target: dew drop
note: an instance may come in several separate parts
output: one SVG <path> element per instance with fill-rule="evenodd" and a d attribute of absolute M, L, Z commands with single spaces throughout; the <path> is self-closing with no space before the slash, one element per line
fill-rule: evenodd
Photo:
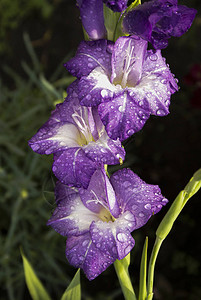
<path fill-rule="evenodd" d="M 130 136 L 134 134 L 134 130 L 133 129 L 129 129 L 127 132 L 128 135 Z"/>
<path fill-rule="evenodd" d="M 157 56 L 156 54 L 151 54 L 149 57 L 151 61 L 156 61 L 158 57 Z"/>
<path fill-rule="evenodd" d="M 101 92 L 101 96 L 104 97 L 108 95 L 108 93 L 104 88 Z"/>
<path fill-rule="evenodd" d="M 148 203 L 143 207 L 146 209 L 151 209 L 151 205 L 152 204 Z"/>
<path fill-rule="evenodd" d="M 158 109 L 156 112 L 157 115 L 160 116 L 164 116 L 165 115 L 165 111 L 161 109 Z"/>
<path fill-rule="evenodd" d="M 118 112 L 123 112 L 123 106 L 119 106 L 118 110 L 120 111 Z"/>
<path fill-rule="evenodd" d="M 87 100 L 90 100 L 91 99 L 91 95 L 89 93 L 86 97 Z"/>
<path fill-rule="evenodd" d="M 127 237 L 125 233 L 118 233 L 117 236 L 118 241 L 123 243 L 123 242 L 127 241 Z"/>
<path fill-rule="evenodd" d="M 144 214 L 143 213 L 139 213 L 139 217 L 144 217 Z"/>
<path fill-rule="evenodd" d="M 166 84 L 167 82 L 167 80 L 166 79 L 162 79 L 161 82 L 162 84 Z"/>

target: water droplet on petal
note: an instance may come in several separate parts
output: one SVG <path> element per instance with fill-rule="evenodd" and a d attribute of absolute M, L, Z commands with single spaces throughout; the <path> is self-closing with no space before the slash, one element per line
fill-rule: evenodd
<path fill-rule="evenodd" d="M 119 106 L 118 110 L 121 112 L 123 112 L 124 109 L 123 106 Z"/>
<path fill-rule="evenodd" d="M 126 220 L 130 221 L 134 221 L 135 219 L 134 215 L 130 213 L 126 215 L 125 218 Z"/>
<path fill-rule="evenodd" d="M 124 233 L 118 233 L 117 236 L 118 241 L 122 243 L 126 241 L 127 241 L 127 235 Z"/>
<path fill-rule="evenodd" d="M 166 79 L 162 79 L 161 82 L 162 84 L 166 84 L 167 82 L 167 80 Z"/>
<path fill-rule="evenodd" d="M 130 136 L 134 134 L 134 130 L 133 129 L 129 129 L 127 132 L 128 135 Z"/>
<path fill-rule="evenodd" d="M 152 204 L 148 203 L 143 207 L 146 209 L 151 209 L 151 205 Z"/>
<path fill-rule="evenodd" d="M 101 92 L 101 96 L 104 97 L 108 95 L 108 94 L 107 90 L 104 90 L 104 88 Z"/>
<path fill-rule="evenodd" d="M 156 61 L 158 57 L 157 56 L 156 54 L 152 54 L 149 56 L 150 60 L 155 61 Z"/>
<path fill-rule="evenodd" d="M 144 217 L 144 215 L 141 211 L 141 213 L 139 213 L 139 217 Z"/>
<path fill-rule="evenodd" d="M 164 116 L 166 114 L 164 110 L 160 109 L 159 108 L 156 112 L 156 115 L 160 116 Z"/>

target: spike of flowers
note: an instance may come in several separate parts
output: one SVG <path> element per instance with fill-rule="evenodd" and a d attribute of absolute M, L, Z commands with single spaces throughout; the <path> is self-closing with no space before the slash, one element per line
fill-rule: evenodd
<path fill-rule="evenodd" d="M 104 40 L 89 42 L 82 42 L 79 47 L 75 57 L 65 64 L 66 67 L 71 74 L 78 77 L 77 92 L 81 105 L 98 107 L 100 117 L 106 128 L 108 134 L 113 140 L 118 138 L 122 141 L 141 129 L 151 114 L 159 116 L 163 116 L 169 114 L 170 97 L 178 88 L 175 80 L 163 58 L 160 51 L 147 50 L 147 42 L 139 37 L 131 36 L 133 37 L 121 37 L 114 43 Z"/>
<path fill-rule="evenodd" d="M 48 222 L 58 233 L 67 237 L 66 250 L 66 255 L 71 265 L 83 269 L 87 277 L 91 280 L 95 278 L 117 259 L 122 259 L 129 253 L 134 246 L 135 242 L 131 235 L 132 231 L 144 225 L 152 215 L 158 212 L 168 201 L 162 195 L 158 186 L 147 184 L 129 169 L 122 169 L 113 174 L 109 180 L 105 173 L 104 169 L 100 170 L 96 170 L 91 178 L 88 189 L 78 188 L 80 189 L 71 188 L 58 182 L 55 191 L 57 206 L 52 216 Z"/>
<path fill-rule="evenodd" d="M 176 0 L 151 0 L 153 1 L 146 2 L 141 5 L 139 5 L 132 10 L 128 12 L 124 18 L 123 23 L 123 31 L 129 34 L 133 35 L 137 35 L 146 40 L 152 43 L 153 47 L 156 49 L 162 49 L 167 47 L 168 43 L 168 39 L 172 37 L 179 37 L 185 33 L 190 27 L 194 19 L 197 12 L 194 8 L 189 8 L 183 5 L 178 5 Z"/>
<path fill-rule="evenodd" d="M 97 109 L 88 108 L 80 105 L 76 93 L 77 82 L 74 82 L 70 90 L 70 94 L 64 102 L 64 103 L 57 105 L 50 118 L 32 138 L 29 142 L 30 147 L 36 152 L 42 154 L 49 154 L 54 153 L 53 172 L 61 182 L 70 185 L 87 187 L 91 176 L 96 169 L 102 164 L 119 164 L 120 160 L 124 160 L 125 155 L 125 151 L 121 146 L 120 141 L 110 139 L 107 134 L 98 114 Z"/>

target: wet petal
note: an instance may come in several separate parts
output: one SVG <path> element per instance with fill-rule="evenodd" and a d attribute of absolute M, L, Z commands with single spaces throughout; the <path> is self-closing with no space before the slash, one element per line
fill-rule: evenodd
<path fill-rule="evenodd" d="M 155 49 L 162 49 L 168 46 L 168 39 L 172 36 L 176 36 L 178 37 L 185 33 L 190 27 L 196 14 L 196 10 L 182 5 L 178 5 L 176 0 L 167 0 L 153 0 L 152 1 L 146 2 L 132 10 L 126 15 L 123 21 L 123 25 L 124 31 L 130 34 L 135 34 L 152 43 Z"/>
<path fill-rule="evenodd" d="M 146 99 L 146 103 L 148 103 L 150 113 L 159 116 L 163 116 L 169 113 L 169 109 L 170 101 L 171 94 L 178 90 L 177 84 L 167 65 L 166 64 L 164 59 L 162 58 L 160 50 L 156 51 L 148 50 L 146 56 L 145 61 L 143 67 L 143 71 L 141 80 L 139 84 L 133 89 L 134 97 L 141 100 Z"/>
<path fill-rule="evenodd" d="M 90 227 L 90 233 L 92 238 L 92 242 L 96 245 L 97 248 L 106 254 L 111 256 L 117 259 L 121 259 L 125 257 L 129 253 L 133 247 L 135 243 L 130 233 L 132 229 L 129 226 L 133 227 L 133 224 L 129 221 L 124 218 L 129 216 L 129 211 L 125 216 L 121 216 L 113 222 L 104 222 L 100 221 L 92 223 Z"/>
<path fill-rule="evenodd" d="M 92 243 L 90 235 L 86 233 L 85 235 L 77 237 L 71 237 L 67 239 L 66 248 L 66 256 L 69 261 L 74 267 L 79 268 L 79 267 L 83 269 L 86 275 L 89 280 L 92 280 L 102 273 L 105 269 L 115 261 L 114 257 L 108 255 L 101 251 Z"/>
<path fill-rule="evenodd" d="M 156 185 L 147 184 L 134 173 L 128 169 L 123 169 L 114 173 L 111 177 L 110 181 L 115 191 L 116 196 L 120 206 L 121 206 L 123 211 L 130 211 L 134 215 L 136 224 L 135 225 L 135 229 L 136 229 L 144 225 L 149 219 L 152 215 L 160 211 L 161 208 L 169 201 L 163 197 L 161 193 L 160 188 Z"/>
<path fill-rule="evenodd" d="M 64 65 L 70 73 L 78 78 L 80 78 L 83 76 L 87 76 L 91 71 L 97 67 L 101 67 L 106 73 L 106 74 L 110 74 L 111 72 L 111 67 L 110 63 L 111 57 L 111 52 L 108 51 L 108 46 L 113 45 L 113 43 L 109 41 L 105 40 L 100 40 L 96 41 L 85 41 L 81 42 L 76 53 L 75 57 L 73 58 L 65 64 Z"/>
<path fill-rule="evenodd" d="M 88 188 L 86 190 L 82 189 L 80 189 L 80 196 L 84 204 L 91 210 L 99 214 L 101 209 L 104 214 L 104 212 L 107 214 L 108 218 L 112 219 L 109 213 L 109 211 L 112 215 L 112 216 L 116 217 L 118 216 L 120 212 L 118 204 L 116 200 L 115 194 L 113 189 L 105 172 L 104 169 L 100 169 L 96 171 L 95 171 L 92 177 L 91 178 Z M 106 210 L 108 210 L 108 214 L 107 212 Z"/>
<path fill-rule="evenodd" d="M 104 132 L 99 139 L 95 142 L 91 142 L 82 148 L 84 151 L 87 157 L 88 157 L 94 161 L 102 162 L 104 164 L 108 164 L 112 165 L 115 164 L 119 164 L 119 161 L 120 157 L 123 161 L 125 157 L 125 150 L 122 148 L 121 143 L 119 140 L 116 141 L 109 138 L 106 132 Z"/>
<path fill-rule="evenodd" d="M 124 92 L 121 96 L 115 97 L 112 101 L 103 103 L 99 105 L 98 110 L 102 121 L 110 138 L 115 139 L 119 138 L 122 141 L 126 139 L 142 128 L 150 115 L 148 108 L 149 107 L 146 101 L 141 101 L 137 98 L 131 97 L 128 92 Z"/>
<path fill-rule="evenodd" d="M 121 37 L 115 42 L 114 49 L 112 55 L 112 74 L 111 79 L 114 84 L 121 84 L 122 87 L 131 86 L 135 86 L 141 78 L 142 66 L 144 59 L 145 54 L 147 47 L 147 42 L 134 36 L 132 37 Z"/>
<path fill-rule="evenodd" d="M 60 152 L 54 155 L 54 161 L 52 169 L 55 175 L 61 182 L 70 186 L 81 187 L 82 185 L 85 189 L 88 185 L 91 177 L 99 165 L 91 160 L 92 159 L 87 158 L 84 152 L 81 148 L 70 148 L 70 149 Z"/>
<path fill-rule="evenodd" d="M 57 152 L 61 150 L 65 150 L 69 148 L 70 147 L 80 147 L 79 144 L 81 140 L 81 136 L 76 126 L 72 124 L 68 124 L 63 122 L 58 122 L 60 123 L 55 124 L 52 126 L 43 126 L 32 138 L 29 142 L 29 146 L 36 152 L 40 154 L 49 154 Z"/>
<path fill-rule="evenodd" d="M 100 104 L 100 103 L 104 101 L 108 101 L 113 98 L 114 93 L 117 94 L 123 89 L 119 86 L 116 86 L 111 83 L 109 77 L 101 67 L 97 67 L 87 76 L 83 76 L 80 80 L 78 84 L 78 95 L 81 105 L 90 106 L 96 106 Z"/>
<path fill-rule="evenodd" d="M 106 36 L 106 30 L 104 25 L 103 6 L 102 0 L 77 0 L 78 5 L 80 9 L 80 14 L 83 26 L 87 33 L 90 39 L 95 40 L 103 38 Z"/>
<path fill-rule="evenodd" d="M 62 235 L 69 237 L 73 235 L 80 235 L 88 232 L 90 224 L 94 221 L 98 221 L 99 219 L 97 215 L 84 206 L 80 198 L 78 191 L 76 192 L 69 187 L 59 182 L 58 182 L 56 186 L 56 196 L 57 206 L 52 216 L 46 225 L 50 225 L 56 231 Z M 59 196 L 59 201 L 58 199 Z"/>

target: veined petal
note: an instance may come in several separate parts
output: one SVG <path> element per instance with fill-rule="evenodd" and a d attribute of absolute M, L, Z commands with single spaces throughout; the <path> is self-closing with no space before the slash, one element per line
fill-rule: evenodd
<path fill-rule="evenodd" d="M 122 88 L 118 85 L 116 86 L 111 83 L 109 77 L 101 67 L 97 67 L 87 76 L 83 76 L 80 80 L 78 84 L 78 95 L 81 105 L 90 106 L 96 106 L 100 104 L 102 102 L 111 100 L 113 97 L 114 93 L 117 94 L 121 92 Z"/>
<path fill-rule="evenodd" d="M 146 101 L 149 106 L 150 113 L 159 116 L 163 116 L 169 113 L 170 98 L 172 93 L 179 89 L 178 88 L 177 84 L 167 65 L 166 64 L 164 59 L 162 58 L 160 50 L 156 51 L 148 50 L 146 56 L 145 61 L 143 66 L 143 70 L 142 77 L 139 83 L 133 90 L 134 94 L 133 95 L 133 99 L 140 99 L 140 101 Z"/>
<path fill-rule="evenodd" d="M 116 200 L 115 194 L 107 176 L 106 175 L 104 169 L 98 170 L 96 170 L 91 178 L 88 188 L 85 191 L 84 189 L 80 189 L 80 196 L 82 200 L 86 207 L 93 211 L 97 213 L 99 213 L 101 219 L 102 218 L 106 223 L 110 218 L 112 221 L 112 216 L 116 218 L 119 215 L 120 211 L 118 204 Z M 102 209 L 102 216 L 100 213 Z"/>
<path fill-rule="evenodd" d="M 133 37 L 121 37 L 115 42 L 114 49 L 112 55 L 112 72 L 111 81 L 115 84 L 119 84 L 123 87 L 129 86 L 133 87 L 137 84 L 141 77 L 142 69 L 142 65 L 144 61 L 144 58 L 147 47 L 147 42 L 139 37 L 131 36 Z"/>
<path fill-rule="evenodd" d="M 115 97 L 112 101 L 103 103 L 99 105 L 98 110 L 102 121 L 110 138 L 115 139 L 119 138 L 121 142 L 123 141 L 141 129 L 150 115 L 148 108 L 148 104 L 144 101 L 143 107 L 140 106 L 142 101 L 141 102 L 136 98 L 130 96 L 126 90 L 121 96 Z"/>
<path fill-rule="evenodd" d="M 81 267 L 84 271 L 86 275 L 89 280 L 92 280 L 102 273 L 105 269 L 115 261 L 114 257 L 108 255 L 101 251 L 92 243 L 90 234 L 86 232 L 86 234 L 81 236 L 75 237 L 71 237 L 67 239 L 66 248 L 66 256 L 70 263 L 71 264 L 77 268 Z"/>
<path fill-rule="evenodd" d="M 70 148 L 74 147 L 80 147 L 81 142 L 83 138 L 82 137 L 76 126 L 72 124 L 67 124 L 63 122 L 59 122 L 61 123 L 54 124 L 53 126 L 43 126 L 32 138 L 29 142 L 29 146 L 36 152 L 40 154 L 48 154 L 46 155 Z"/>
<path fill-rule="evenodd" d="M 131 250 L 134 246 L 135 242 L 130 233 L 132 229 L 129 226 L 133 227 L 132 221 L 127 221 L 125 217 L 132 216 L 134 221 L 133 215 L 128 212 L 125 216 L 121 216 L 113 222 L 101 222 L 103 221 L 92 222 L 90 229 L 90 233 L 92 238 L 92 242 L 94 243 L 96 247 L 104 253 L 113 257 L 116 259 L 123 259 Z"/>
<path fill-rule="evenodd" d="M 80 79 L 83 76 L 87 76 L 91 71 L 97 67 L 101 67 L 105 72 L 107 74 L 111 74 L 111 62 L 110 64 L 111 56 L 111 52 L 108 47 L 113 45 L 113 43 L 109 41 L 105 40 L 99 40 L 97 41 L 85 41 L 81 42 L 76 53 L 75 57 L 70 60 L 66 63 L 64 65 L 70 73 Z"/>
<path fill-rule="evenodd" d="M 130 211 L 134 215 L 135 219 L 135 229 L 136 229 L 144 225 L 149 219 L 152 215 L 160 211 L 161 208 L 169 201 L 163 197 L 161 193 L 160 188 L 156 185 L 147 184 L 134 173 L 128 169 L 123 169 L 116 172 L 111 176 L 110 181 L 115 191 L 116 196 L 119 204 L 122 208 L 122 212 Z"/>
<path fill-rule="evenodd" d="M 56 196 L 60 195 L 65 193 L 65 198 L 62 198 L 62 201 L 56 199 L 57 203 L 57 206 L 52 216 L 46 225 L 51 225 L 54 229 L 56 231 L 62 235 L 69 237 L 70 236 L 75 235 L 75 236 L 83 234 L 89 231 L 90 224 L 94 221 L 100 220 L 96 214 L 85 207 L 80 198 L 79 191 L 72 193 L 71 188 L 59 182 L 56 185 Z"/>
<path fill-rule="evenodd" d="M 80 10 L 80 14 L 83 26 L 87 33 L 90 39 L 95 40 L 103 38 L 106 36 L 106 30 L 104 25 L 103 6 L 102 0 L 78 0 L 77 2 L 79 6 Z"/>
<path fill-rule="evenodd" d="M 110 139 L 105 131 L 99 139 L 95 142 L 91 142 L 84 146 L 82 148 L 87 156 L 88 157 L 94 161 L 102 162 L 104 164 L 111 164 L 109 165 L 115 164 L 119 164 L 119 161 L 120 157 L 123 161 L 125 157 L 125 150 L 122 148 L 121 143 L 119 140 L 114 140 Z"/>
<path fill-rule="evenodd" d="M 85 188 L 88 186 L 90 179 L 94 172 L 99 166 L 99 164 L 95 162 L 94 162 L 85 155 L 84 151 L 80 148 L 71 148 L 69 149 L 64 151 L 58 152 L 54 155 L 54 161 L 52 169 L 55 175 L 61 182 L 70 186 L 81 187 L 83 186 Z"/>

